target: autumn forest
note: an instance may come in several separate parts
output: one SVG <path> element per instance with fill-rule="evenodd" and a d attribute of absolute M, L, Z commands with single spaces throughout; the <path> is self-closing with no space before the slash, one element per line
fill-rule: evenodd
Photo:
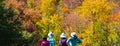
<path fill-rule="evenodd" d="M 49 32 L 53 32 L 54 34 L 54 38 L 55 46 L 59 46 L 59 42 L 60 36 L 61 33 L 65 33 L 67 35 L 67 39 L 68 37 L 69 39 L 71 31 L 72 32 L 76 32 L 78 37 L 82 39 L 82 43 L 77 45 L 78 46 L 120 46 L 120 0 L 0 0 L 0 46 L 39 46 L 39 44 L 38 44 L 42 39 L 43 36 L 48 35 Z"/>

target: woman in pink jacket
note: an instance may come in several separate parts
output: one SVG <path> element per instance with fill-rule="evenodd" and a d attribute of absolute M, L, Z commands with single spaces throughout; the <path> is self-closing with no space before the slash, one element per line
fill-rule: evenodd
<path fill-rule="evenodd" d="M 47 42 L 47 37 L 43 37 L 43 41 L 42 41 L 40 46 L 50 46 L 50 44 L 48 40 Z"/>

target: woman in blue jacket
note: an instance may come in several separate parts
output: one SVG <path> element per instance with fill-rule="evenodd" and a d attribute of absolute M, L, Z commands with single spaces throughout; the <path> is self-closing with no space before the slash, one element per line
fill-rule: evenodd
<path fill-rule="evenodd" d="M 54 43 L 54 35 L 51 31 L 48 35 L 48 39 L 46 39 L 50 42 L 50 46 L 55 46 Z"/>
<path fill-rule="evenodd" d="M 77 37 L 76 33 L 74 31 L 72 34 L 71 32 L 71 37 L 66 41 L 68 42 L 66 42 L 68 46 L 77 46 L 78 43 L 82 43 L 82 40 L 78 38 Z"/>

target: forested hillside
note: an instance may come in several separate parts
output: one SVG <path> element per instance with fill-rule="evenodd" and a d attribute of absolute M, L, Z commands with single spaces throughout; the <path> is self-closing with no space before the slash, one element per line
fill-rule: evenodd
<path fill-rule="evenodd" d="M 60 34 L 64 32 L 65 33 L 67 34 L 67 38 L 69 38 L 71 33 L 72 32 L 76 32 L 78 37 L 82 39 L 82 43 L 77 45 L 80 46 L 120 46 L 120 0 L 0 0 L 0 46 L 38 46 L 38 43 L 41 41 L 43 36 L 48 35 L 49 32 L 53 32 L 54 33 L 54 37 L 55 45 L 58 46 L 59 46 L 59 44 Z"/>

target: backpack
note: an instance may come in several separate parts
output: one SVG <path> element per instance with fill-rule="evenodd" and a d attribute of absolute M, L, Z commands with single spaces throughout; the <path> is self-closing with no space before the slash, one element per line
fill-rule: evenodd
<path fill-rule="evenodd" d="M 61 41 L 61 45 L 63 46 L 67 46 L 66 41 L 68 40 L 66 39 L 62 39 Z"/>

